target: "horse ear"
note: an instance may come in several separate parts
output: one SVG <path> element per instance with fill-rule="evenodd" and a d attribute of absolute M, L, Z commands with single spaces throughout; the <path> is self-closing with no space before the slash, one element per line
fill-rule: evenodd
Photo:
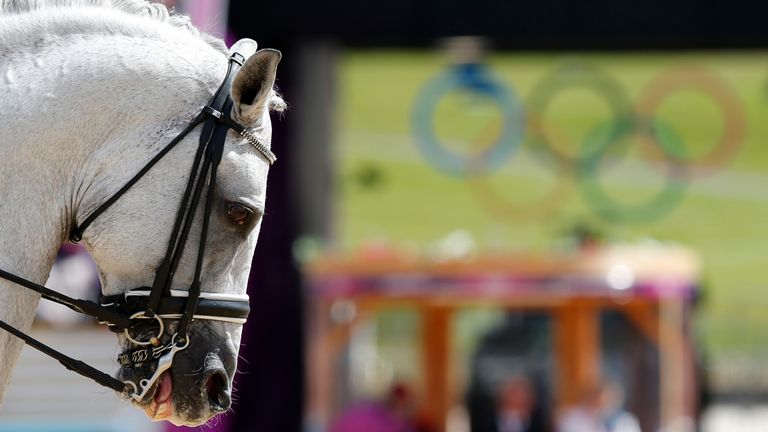
<path fill-rule="evenodd" d="M 232 115 L 235 120 L 245 125 L 256 123 L 268 107 L 276 75 L 277 66 L 281 58 L 280 51 L 272 49 L 263 49 L 258 51 L 249 58 L 238 72 L 233 81 L 231 95 L 234 103 Z"/>

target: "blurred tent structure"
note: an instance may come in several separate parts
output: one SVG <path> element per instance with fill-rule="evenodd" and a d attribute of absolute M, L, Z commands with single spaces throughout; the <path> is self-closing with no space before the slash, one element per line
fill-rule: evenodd
<path fill-rule="evenodd" d="M 253 334 L 261 335 L 249 341 L 249 354 L 261 357 L 257 364 L 274 366 L 267 372 L 254 366 L 247 392 L 256 392 L 254 398 L 243 392 L 241 402 L 248 407 L 248 418 L 270 420 L 247 420 L 236 412 L 240 426 L 269 421 L 272 426 L 282 417 L 287 422 L 273 430 L 297 430 L 289 419 L 298 417 L 302 400 L 310 399 L 309 412 L 315 412 L 318 395 L 305 393 L 300 366 L 312 361 L 314 353 L 304 353 L 302 342 L 290 338 L 303 336 L 295 321 L 301 316 L 305 297 L 310 305 L 320 301 L 313 290 L 302 291 L 299 277 L 284 277 L 301 270 L 289 263 L 294 251 L 272 241 L 290 241 L 310 237 L 322 244 L 337 246 L 344 241 L 345 206 L 337 204 L 346 192 L 337 175 L 345 169 L 338 142 L 346 139 L 338 128 L 345 107 L 339 105 L 344 92 L 360 90 L 347 84 L 349 68 L 344 68 L 343 53 L 348 47 L 360 51 L 394 47 L 407 50 L 434 46 L 437 38 L 466 35 L 482 35 L 492 48 L 525 54 L 535 51 L 568 55 L 578 51 L 623 52 L 628 58 L 641 51 L 665 52 L 670 58 L 685 50 L 699 50 L 695 54 L 706 58 L 712 50 L 763 48 L 768 45 L 768 29 L 762 24 L 766 6 L 756 0 L 729 7 L 709 2 L 645 2 L 629 5 L 600 1 L 589 4 L 487 1 L 421 2 L 397 0 L 371 8 L 369 4 L 345 1 L 331 3 L 256 3 L 233 1 L 228 10 L 232 35 L 255 37 L 262 46 L 279 47 L 285 55 L 278 84 L 292 108 L 277 124 L 274 144 L 283 158 L 270 179 L 270 215 L 265 221 L 260 249 L 269 255 L 260 257 L 265 263 L 256 262 L 253 272 L 268 281 L 271 273 L 286 283 L 278 287 L 264 287 L 260 281 L 253 288 L 266 291 L 253 313 L 271 317 L 257 324 L 281 330 L 280 337 L 252 327 Z M 354 176 L 369 185 L 385 184 L 390 178 L 373 164 L 355 171 Z M 391 104 L 376 98 L 370 105 L 409 114 L 411 100 Z M 712 329 L 714 334 L 746 334 L 743 323 L 727 329 Z M 367 75 L 370 88 L 383 88 L 378 75 Z M 655 316 L 680 315 L 680 310 L 662 308 Z M 375 67 L 392 63 L 397 57 L 384 55 Z M 286 385 L 278 390 L 268 384 L 280 381 Z M 702 274 L 707 275 L 708 258 L 704 256 Z M 759 105 L 760 96 L 755 94 L 749 106 Z M 704 275 L 696 273 L 689 282 L 696 282 Z M 759 108 L 747 115 L 759 119 Z M 678 349 L 688 352 L 693 349 L 685 344 Z M 427 227 L 430 220 L 413 220 Z M 409 84 L 402 75 L 392 79 Z M 316 283 L 314 269 L 307 276 Z M 307 336 L 317 336 L 311 326 Z M 717 210 L 724 213 L 727 207 L 717 206 Z M 739 322 L 725 317 L 721 322 Z M 748 188 L 740 187 L 740 192 L 748 193 Z M 276 390 L 279 397 L 269 397 Z M 317 391 L 312 383 L 309 392 Z M 366 94 L 354 93 L 360 99 Z"/>
<path fill-rule="evenodd" d="M 308 282 L 311 289 L 312 330 L 309 335 L 309 391 L 308 420 L 321 431 L 358 398 L 373 397 L 401 379 L 411 383 L 421 396 L 419 410 L 432 431 L 469 430 L 451 423 L 451 412 L 468 412 L 472 430 L 496 430 L 479 426 L 483 422 L 495 423 L 498 390 L 506 379 L 519 375 L 530 377 L 536 384 L 547 423 L 561 408 L 578 404 L 583 393 L 608 377 L 620 382 L 629 395 L 626 406 L 639 416 L 643 430 L 679 430 L 680 425 L 694 425 L 698 412 L 698 378 L 690 322 L 698 289 L 699 261 L 691 251 L 676 246 L 618 246 L 567 256 L 481 256 L 460 260 L 435 261 L 396 253 L 389 256 L 322 256 L 308 264 Z M 485 330 L 484 340 L 471 351 L 465 342 L 483 334 L 476 327 L 470 336 L 461 327 L 476 324 L 483 311 L 501 312 L 503 319 Z M 398 334 L 387 334 L 386 317 L 404 320 L 412 314 L 412 326 L 400 326 Z"/>

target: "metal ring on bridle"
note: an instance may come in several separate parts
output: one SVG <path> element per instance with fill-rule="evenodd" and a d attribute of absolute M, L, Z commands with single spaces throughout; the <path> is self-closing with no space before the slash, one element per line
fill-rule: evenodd
<path fill-rule="evenodd" d="M 175 346 L 178 350 L 182 350 L 188 347 L 190 342 L 189 338 L 184 338 L 185 344 L 184 342 L 183 346 L 177 345 L 176 338 L 178 335 L 178 333 L 175 333 L 172 337 L 171 344 Z"/>
<path fill-rule="evenodd" d="M 123 392 L 121 396 L 126 399 L 130 399 L 134 395 L 139 393 L 138 388 L 138 386 L 132 381 L 126 380 L 122 382 L 125 383 L 123 384 L 130 385 L 133 389 L 133 391 L 129 393 L 125 391 Z"/>
<path fill-rule="evenodd" d="M 124 334 L 129 341 L 137 345 L 142 346 L 154 345 L 156 344 L 155 340 L 159 341 L 164 332 L 164 323 L 161 317 L 156 314 L 153 318 L 158 321 L 159 325 L 159 330 L 157 335 L 148 341 L 142 342 L 135 339 L 131 336 L 128 328 L 124 329 Z M 131 315 L 130 319 L 151 319 L 145 317 L 143 312 L 138 312 Z"/>

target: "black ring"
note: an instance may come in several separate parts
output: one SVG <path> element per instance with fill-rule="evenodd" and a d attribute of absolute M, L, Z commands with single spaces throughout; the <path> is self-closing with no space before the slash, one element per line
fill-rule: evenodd
<path fill-rule="evenodd" d="M 526 101 L 526 107 L 528 118 L 529 143 L 549 162 L 554 158 L 557 167 L 565 167 L 569 169 L 575 169 L 583 156 L 578 151 L 573 155 L 566 154 L 547 136 L 545 124 L 543 124 L 545 113 L 556 94 L 565 89 L 575 87 L 586 88 L 593 91 L 607 102 L 611 110 L 611 128 L 606 134 L 606 140 L 619 135 L 622 120 L 634 117 L 634 110 L 630 99 L 620 84 L 607 74 L 592 66 L 579 63 L 572 63 L 557 69 L 536 83 Z M 579 143 L 571 143 L 570 148 L 580 149 Z"/>

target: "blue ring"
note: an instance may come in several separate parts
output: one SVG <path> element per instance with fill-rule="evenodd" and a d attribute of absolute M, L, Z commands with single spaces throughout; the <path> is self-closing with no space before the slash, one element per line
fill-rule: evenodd
<path fill-rule="evenodd" d="M 516 93 L 497 80 L 485 66 L 480 64 L 467 64 L 455 67 L 440 74 L 426 83 L 415 102 L 412 120 L 412 128 L 418 148 L 427 161 L 444 173 L 454 176 L 476 175 L 495 170 L 503 166 L 512 155 L 523 140 L 525 124 L 522 107 Z M 472 156 L 458 154 L 444 146 L 438 139 L 433 128 L 433 118 L 437 105 L 444 96 L 458 89 L 466 89 L 492 98 L 501 109 L 502 115 L 502 132 L 494 145 L 480 155 Z"/>

